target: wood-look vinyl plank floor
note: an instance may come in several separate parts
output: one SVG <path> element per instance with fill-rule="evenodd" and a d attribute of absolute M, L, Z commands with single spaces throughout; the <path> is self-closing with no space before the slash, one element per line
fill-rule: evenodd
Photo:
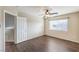
<path fill-rule="evenodd" d="M 37 38 L 36 38 L 22 42 L 18 44 L 17 45 L 6 42 L 5 49 L 6 52 L 79 52 L 79 44 L 74 42 L 68 41 L 61 39 L 56 38 L 47 36 L 42 36 Z"/>

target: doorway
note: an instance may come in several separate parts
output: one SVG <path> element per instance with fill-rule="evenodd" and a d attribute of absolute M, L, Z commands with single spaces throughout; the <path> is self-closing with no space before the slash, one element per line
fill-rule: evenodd
<path fill-rule="evenodd" d="M 5 51 L 11 50 L 12 52 L 11 48 L 13 48 L 16 40 L 15 41 L 15 36 L 16 26 L 15 22 L 16 18 L 16 16 L 11 13 L 6 11 L 7 12 L 4 12 L 5 25 Z M 10 45 L 11 45 L 11 46 L 10 47 Z"/>

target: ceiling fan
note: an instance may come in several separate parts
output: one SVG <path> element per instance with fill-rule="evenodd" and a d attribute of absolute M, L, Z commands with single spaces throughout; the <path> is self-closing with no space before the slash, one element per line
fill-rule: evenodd
<path fill-rule="evenodd" d="M 58 14 L 58 12 L 51 12 L 52 10 L 52 8 L 46 8 L 41 10 L 44 10 L 42 12 L 43 14 L 43 18 L 51 17 Z"/>
<path fill-rule="evenodd" d="M 46 9 L 45 11 L 45 15 L 55 15 L 59 13 L 57 12 L 55 12 L 51 13 L 50 10 Z"/>

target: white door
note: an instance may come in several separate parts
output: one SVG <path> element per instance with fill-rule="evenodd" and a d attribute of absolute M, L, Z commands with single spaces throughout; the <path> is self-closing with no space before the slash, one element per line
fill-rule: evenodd
<path fill-rule="evenodd" d="M 17 43 L 19 43 L 27 40 L 27 19 L 24 17 L 18 17 L 17 20 Z"/>

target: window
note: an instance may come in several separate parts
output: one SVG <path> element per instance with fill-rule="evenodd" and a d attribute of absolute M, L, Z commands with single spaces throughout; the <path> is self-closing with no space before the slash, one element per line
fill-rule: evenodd
<path fill-rule="evenodd" d="M 53 30 L 60 31 L 67 31 L 68 29 L 68 19 L 61 19 L 63 20 L 59 19 L 61 20 L 55 20 L 49 21 L 49 30 Z"/>

